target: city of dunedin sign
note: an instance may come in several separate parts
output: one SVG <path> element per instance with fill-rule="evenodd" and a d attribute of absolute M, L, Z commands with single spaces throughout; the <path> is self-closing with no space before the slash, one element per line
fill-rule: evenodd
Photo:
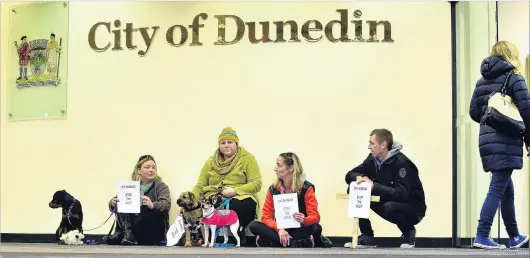
<path fill-rule="evenodd" d="M 391 33 L 391 25 L 389 21 L 382 21 L 370 20 L 364 21 L 368 28 L 368 37 L 363 39 L 363 27 L 362 12 L 358 10 L 353 11 L 353 20 L 349 21 L 348 9 L 336 9 L 340 16 L 340 20 L 332 20 L 324 24 L 317 20 L 307 20 L 301 26 L 294 20 L 282 21 L 273 21 L 274 29 L 271 33 L 271 22 L 265 21 L 259 22 L 262 32 L 260 38 L 256 34 L 256 22 L 245 22 L 239 17 L 235 15 L 213 15 L 217 20 L 217 40 L 212 44 L 217 45 L 231 45 L 240 42 L 248 28 L 248 41 L 254 44 L 263 43 L 274 43 L 301 42 L 301 38 L 308 42 L 318 42 L 325 37 L 331 42 L 394 42 Z M 99 52 L 104 52 L 110 48 L 115 51 L 124 50 L 122 43 L 122 31 L 125 38 L 125 47 L 130 50 L 134 50 L 139 47 L 133 42 L 133 33 L 140 32 L 143 39 L 143 46 L 138 52 L 138 56 L 145 56 L 148 52 L 160 26 L 134 28 L 132 23 L 126 23 L 125 29 L 121 29 L 121 20 L 114 20 L 115 29 L 111 30 L 111 22 L 99 22 L 93 25 L 88 34 L 88 42 L 92 50 Z M 187 43 L 191 33 L 191 41 L 188 46 L 200 46 L 204 44 L 200 41 L 200 28 L 205 27 L 200 22 L 208 18 L 207 13 L 199 13 L 193 20 L 191 25 L 174 25 L 167 29 L 165 36 L 167 41 L 171 46 L 180 47 Z M 114 34 L 113 41 L 103 45 L 96 44 L 96 32 L 100 28 Z M 235 26 L 236 32 L 234 38 L 227 38 L 226 31 L 229 26 Z M 340 25 L 340 36 L 333 35 L 333 25 Z M 383 35 L 382 40 L 379 39 L 377 30 L 378 26 L 383 26 Z M 352 37 L 348 36 L 350 21 L 353 26 Z"/>

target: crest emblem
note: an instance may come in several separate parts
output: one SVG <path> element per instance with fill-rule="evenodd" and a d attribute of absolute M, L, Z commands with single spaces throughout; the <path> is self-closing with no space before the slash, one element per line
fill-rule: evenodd
<path fill-rule="evenodd" d="M 29 60 L 30 68 L 32 73 L 34 77 L 40 78 L 43 74 L 45 70 L 47 60 L 46 59 L 46 52 L 48 43 L 48 39 L 36 39 L 38 40 L 33 40 L 29 42 L 30 48 L 30 53 Z"/>
<path fill-rule="evenodd" d="M 398 173 L 401 178 L 404 178 L 406 176 L 406 172 L 407 173 L 405 168 L 400 168 L 402 169 L 399 169 Z"/>
<path fill-rule="evenodd" d="M 22 36 L 20 46 L 15 40 L 15 45 L 19 59 L 18 63 L 19 67 L 19 76 L 16 80 L 16 84 L 17 88 L 49 85 L 57 86 L 61 81 L 59 74 L 59 64 L 61 53 L 62 37 L 58 43 L 55 39 L 55 34 L 51 33 L 50 40 L 46 39 L 38 39 L 27 41 L 27 36 Z M 27 73 L 29 69 L 30 74 Z"/>

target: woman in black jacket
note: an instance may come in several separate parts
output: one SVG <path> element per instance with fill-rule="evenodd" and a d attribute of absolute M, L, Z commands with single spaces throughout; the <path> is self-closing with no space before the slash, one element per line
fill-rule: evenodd
<path fill-rule="evenodd" d="M 494 92 L 500 92 L 503 85 L 509 74 L 511 74 L 507 83 L 506 92 L 515 103 L 527 129 L 523 137 L 515 138 L 504 134 L 483 123 L 480 124 L 479 143 L 479 149 L 484 171 L 493 172 L 488 193 L 481 210 L 477 233 L 473 246 L 486 249 L 501 249 L 506 247 L 493 241 L 489 236 L 493 220 L 500 201 L 501 205 L 501 214 L 508 234 L 510 238 L 509 243 L 511 248 L 517 248 L 528 242 L 528 236 L 519 233 L 515 216 L 514 197 L 514 187 L 511 177 L 513 170 L 523 168 L 523 141 L 528 152 L 530 148 L 530 98 L 525 79 L 521 76 L 518 50 L 515 45 L 505 41 L 499 41 L 492 48 L 491 55 L 483 60 L 480 70 L 482 77 L 477 81 L 470 105 L 470 117 L 479 124 L 487 108 L 490 95 Z"/>

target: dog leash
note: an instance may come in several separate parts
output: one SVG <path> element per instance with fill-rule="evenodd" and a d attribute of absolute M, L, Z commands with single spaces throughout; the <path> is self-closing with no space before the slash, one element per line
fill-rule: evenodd
<path fill-rule="evenodd" d="M 99 226 L 95 228 L 84 230 L 82 231 L 91 231 L 99 228 L 106 224 L 108 221 L 112 216 L 112 215 L 116 213 L 116 206 L 111 212 L 108 218 Z M 117 219 L 115 219 L 112 226 L 111 227 L 111 232 L 114 227 L 116 220 Z M 110 233 L 109 234 L 110 236 Z"/>
<path fill-rule="evenodd" d="M 224 208 L 227 209 L 229 209 L 229 204 L 232 198 L 233 197 L 228 197 L 230 198 L 226 198 L 224 201 L 217 209 L 220 210 Z"/>
<path fill-rule="evenodd" d="M 74 205 L 77 201 L 74 197 L 73 202 L 70 206 L 68 212 L 66 216 L 70 225 L 79 231 L 83 231 L 83 233 L 87 231 L 91 231 L 99 228 L 106 224 L 108 220 L 112 217 L 112 215 L 116 213 L 117 205 L 114 207 L 109 216 L 101 225 L 95 228 L 83 230 L 81 230 L 76 227 L 71 223 L 70 218 L 72 215 L 72 210 Z M 114 227 L 116 220 L 115 220 L 111 228 L 111 232 Z M 109 234 L 110 236 L 110 233 Z"/>

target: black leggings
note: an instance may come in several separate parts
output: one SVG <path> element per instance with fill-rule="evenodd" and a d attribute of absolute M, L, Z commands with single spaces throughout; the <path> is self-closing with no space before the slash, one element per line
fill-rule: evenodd
<path fill-rule="evenodd" d="M 240 237 L 245 237 L 244 232 L 246 228 L 250 223 L 252 221 L 256 218 L 256 209 L 257 203 L 251 198 L 247 198 L 243 200 L 239 200 L 232 198 L 229 204 L 229 209 L 234 210 L 238 216 L 241 230 L 239 234 Z"/>
<path fill-rule="evenodd" d="M 260 236 L 259 242 L 264 244 L 264 246 L 277 247 L 282 247 L 279 237 L 278 232 L 259 221 L 252 221 L 249 226 L 250 231 L 256 236 Z M 321 239 L 322 228 L 320 224 L 316 223 L 309 226 L 298 228 L 286 229 L 286 230 L 294 240 L 298 240 L 309 237 L 311 235 L 313 235 L 315 243 L 315 246 L 322 246 Z"/>

